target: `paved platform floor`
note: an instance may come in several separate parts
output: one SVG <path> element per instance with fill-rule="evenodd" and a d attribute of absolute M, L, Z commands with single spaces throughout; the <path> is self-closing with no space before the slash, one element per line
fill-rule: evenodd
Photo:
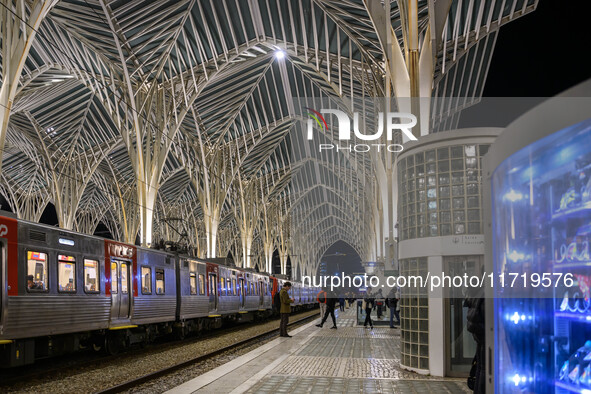
<path fill-rule="evenodd" d="M 442 378 L 426 376 L 403 370 L 398 364 L 400 329 L 376 327 L 372 330 L 357 326 L 355 309 L 351 308 L 339 314 L 337 321 L 338 329 L 331 329 L 331 321 L 321 329 L 314 326 L 320 321 L 315 321 L 290 332 L 293 338 L 278 338 L 256 349 L 169 391 L 172 394 L 205 393 L 315 393 L 470 393 L 463 379 Z"/>

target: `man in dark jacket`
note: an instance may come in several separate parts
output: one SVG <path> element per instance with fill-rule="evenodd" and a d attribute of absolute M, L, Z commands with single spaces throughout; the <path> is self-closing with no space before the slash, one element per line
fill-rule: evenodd
<path fill-rule="evenodd" d="M 328 296 L 327 301 L 327 305 L 325 314 L 320 324 L 316 325 L 318 327 L 322 328 L 324 323 L 328 318 L 329 314 L 331 315 L 333 323 L 333 327 L 330 328 L 333 329 L 337 329 L 336 320 L 334 310 L 336 306 L 337 296 L 335 292 L 331 291 Z"/>
<path fill-rule="evenodd" d="M 396 288 L 392 288 L 390 292 L 386 301 L 388 308 L 389 306 L 390 312 L 390 328 L 395 328 L 395 324 L 399 325 L 400 323 L 400 319 L 399 314 L 397 310 L 398 302 L 398 297 L 397 290 Z M 394 317 L 396 317 L 396 321 L 394 324 Z"/>
<path fill-rule="evenodd" d="M 371 319 L 371 313 L 375 306 L 375 299 L 371 293 L 371 289 L 369 288 L 368 287 L 367 293 L 364 298 L 365 305 L 366 319 L 365 317 L 364 327 L 367 327 L 368 323 L 369 323 L 371 329 L 373 329 L 373 323 Z"/>
<path fill-rule="evenodd" d="M 377 317 L 378 319 L 382 319 L 382 312 L 384 308 L 384 305 L 385 301 L 383 297 L 382 291 L 383 290 L 379 289 L 376 296 L 375 300 L 375 304 L 377 308 Z"/>
<path fill-rule="evenodd" d="M 291 304 L 295 300 L 291 298 L 288 293 L 292 286 L 290 282 L 285 282 L 281 291 L 280 292 L 280 299 L 281 303 L 280 312 L 281 319 L 280 326 L 280 337 L 291 337 L 287 332 L 287 328 L 290 312 L 291 314 Z"/>
<path fill-rule="evenodd" d="M 474 377 L 474 393 L 479 394 L 485 394 L 485 388 L 486 373 L 485 364 L 485 325 L 484 298 L 481 298 L 481 295 L 473 294 L 465 299 L 464 306 L 468 307 L 467 318 L 467 331 L 472 333 L 474 340 L 476 341 L 477 347 L 475 358 L 476 365 Z"/>

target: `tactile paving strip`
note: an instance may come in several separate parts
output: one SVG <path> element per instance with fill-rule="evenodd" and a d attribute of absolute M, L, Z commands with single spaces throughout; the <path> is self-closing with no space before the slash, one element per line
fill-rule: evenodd
<path fill-rule="evenodd" d="M 369 358 L 390 359 L 399 360 L 398 356 L 400 353 L 400 346 L 399 341 L 388 338 L 379 339 L 369 338 L 347 337 L 324 337 L 314 336 L 297 352 L 298 356 L 332 357 L 347 358 Z"/>
<path fill-rule="evenodd" d="M 389 380 L 355 379 L 317 377 L 306 377 L 273 375 L 265 378 L 250 389 L 247 393 L 259 393 L 263 394 L 272 393 L 295 393 L 332 394 L 349 393 L 354 394 L 361 393 L 365 394 L 384 393 L 438 393 L 471 393 L 464 381 L 456 380 Z"/>
<path fill-rule="evenodd" d="M 398 360 L 384 359 L 373 359 L 321 357 L 297 356 L 292 356 L 288 360 L 271 372 L 271 375 L 307 376 L 328 377 L 355 378 L 388 379 L 415 379 L 424 380 L 441 379 L 433 377 L 420 375 L 400 369 Z"/>
<path fill-rule="evenodd" d="M 342 377 L 351 378 L 398 379 L 400 380 L 402 371 L 397 368 L 399 364 L 398 360 L 376 359 L 369 358 L 371 359 L 347 359 L 345 365 L 343 372 Z"/>
<path fill-rule="evenodd" d="M 361 327 L 340 327 L 337 322 L 338 330 L 333 330 L 325 326 L 322 329 L 318 328 L 315 336 L 350 338 L 389 338 L 400 337 L 400 329 L 382 328 L 375 328 L 372 330 Z"/>

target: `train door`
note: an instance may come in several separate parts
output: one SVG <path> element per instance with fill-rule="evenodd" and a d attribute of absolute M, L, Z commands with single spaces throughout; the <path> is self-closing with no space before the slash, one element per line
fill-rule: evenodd
<path fill-rule="evenodd" d="M 245 294 L 244 279 L 245 278 L 241 277 L 239 279 L 238 289 L 240 300 L 240 308 L 244 308 L 245 304 Z"/>
<path fill-rule="evenodd" d="M 259 309 L 262 309 L 264 306 L 264 295 L 266 290 L 264 286 L 264 282 L 261 280 L 260 279 L 258 283 L 259 289 L 259 295 L 260 293 L 259 300 Z"/>
<path fill-rule="evenodd" d="M 115 320 L 129 319 L 131 297 L 129 296 L 130 290 L 130 263 L 125 261 L 111 259 L 111 288 L 112 306 L 111 317 Z"/>
<path fill-rule="evenodd" d="M 213 311 L 217 310 L 218 301 L 217 282 L 217 275 L 212 273 L 210 273 L 208 278 L 209 288 L 209 311 Z"/>

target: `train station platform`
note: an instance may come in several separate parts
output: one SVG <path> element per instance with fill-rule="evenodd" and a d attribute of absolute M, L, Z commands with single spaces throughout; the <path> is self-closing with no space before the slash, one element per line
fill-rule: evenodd
<path fill-rule="evenodd" d="M 169 391 L 170 394 L 207 393 L 401 393 L 470 393 L 464 379 L 443 378 L 426 376 L 403 370 L 399 365 L 400 330 L 382 326 L 371 329 L 357 326 L 355 307 L 339 314 L 337 321 L 338 329 L 330 329 L 333 323 L 329 320 L 322 329 L 316 327 L 317 320 L 291 331 L 292 338 L 277 338 L 252 351 L 183 384 Z"/>

